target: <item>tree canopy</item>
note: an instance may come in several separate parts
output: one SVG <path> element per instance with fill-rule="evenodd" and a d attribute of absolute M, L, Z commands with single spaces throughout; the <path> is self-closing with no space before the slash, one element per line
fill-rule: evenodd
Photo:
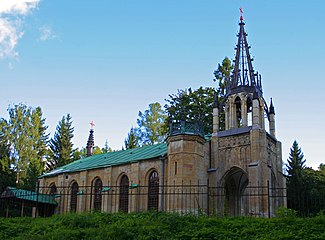
<path fill-rule="evenodd" d="M 139 111 L 138 116 L 137 122 L 138 126 L 137 130 L 137 134 L 140 146 L 147 145 L 151 145 L 165 141 L 167 130 L 165 123 L 166 115 L 159 102 L 155 102 L 150 104 L 148 109 L 143 112 Z"/>
<path fill-rule="evenodd" d="M 212 113 L 213 111 L 213 107 L 215 91 L 213 87 L 207 87 L 205 88 L 201 87 L 198 89 L 193 91 L 191 88 L 183 90 L 178 90 L 177 94 L 171 94 L 168 99 L 165 99 L 167 103 L 165 106 L 166 112 L 168 113 L 168 117 L 166 122 L 173 120 L 177 120 L 196 121 L 202 124 L 205 134 L 211 133 L 212 131 L 213 117 Z"/>
<path fill-rule="evenodd" d="M 15 173 L 16 183 L 19 187 L 24 187 L 28 189 L 33 189 L 35 186 L 36 178 L 44 172 L 44 161 L 48 153 L 47 148 L 48 138 L 49 134 L 45 133 L 48 127 L 45 124 L 45 118 L 43 118 L 43 114 L 40 107 L 32 108 L 34 107 L 29 107 L 23 104 L 17 104 L 8 108 L 9 118 L 8 120 L 2 119 L 0 120 L 1 130 L 1 147 L 3 154 L 1 161 L 2 168 L 8 173 L 11 171 Z"/>
<path fill-rule="evenodd" d="M 57 126 L 56 131 L 53 138 L 49 141 L 50 155 L 46 165 L 48 170 L 52 170 L 56 168 L 67 164 L 73 161 L 75 156 L 73 146 L 72 139 L 74 136 L 74 129 L 72 125 L 72 118 L 70 114 L 66 114 L 68 115 L 62 117 Z"/>

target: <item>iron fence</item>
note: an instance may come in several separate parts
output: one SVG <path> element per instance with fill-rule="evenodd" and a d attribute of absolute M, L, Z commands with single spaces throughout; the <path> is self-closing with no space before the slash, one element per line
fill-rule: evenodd
<path fill-rule="evenodd" d="M 276 210 L 280 207 L 287 207 L 296 209 L 301 216 L 311 216 L 322 210 L 325 210 L 325 197 L 324 195 L 311 199 L 306 196 L 302 197 L 294 196 L 288 196 L 285 188 L 272 188 L 269 186 L 262 186 L 256 187 L 248 186 L 236 193 L 229 194 L 228 190 L 222 187 L 209 187 L 208 184 L 187 185 L 183 184 L 179 185 L 168 185 L 142 186 L 132 183 L 126 186 L 106 186 L 102 185 L 69 187 L 58 187 L 54 188 L 40 186 L 35 192 L 27 191 L 13 192 L 8 189 L 0 196 L 0 216 L 5 217 L 28 216 L 49 216 L 53 214 L 61 214 L 69 212 L 127 212 L 160 211 L 223 216 L 241 216 L 274 217 Z"/>

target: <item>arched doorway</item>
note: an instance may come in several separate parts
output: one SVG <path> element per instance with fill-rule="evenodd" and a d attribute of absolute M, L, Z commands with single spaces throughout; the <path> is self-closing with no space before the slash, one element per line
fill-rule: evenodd
<path fill-rule="evenodd" d="M 226 196 L 225 203 L 225 214 L 232 216 L 237 216 L 244 215 L 248 210 L 248 205 L 247 200 L 245 195 L 245 191 L 248 184 L 248 178 L 247 173 L 242 170 L 241 168 L 237 167 L 232 167 L 226 174 L 224 178 L 224 184 L 225 198 Z"/>
<path fill-rule="evenodd" d="M 129 194 L 129 180 L 127 176 L 125 175 L 123 175 L 120 181 L 119 204 L 119 211 L 126 212 L 126 213 L 128 212 Z"/>
<path fill-rule="evenodd" d="M 148 187 L 148 210 L 153 210 L 158 211 L 159 195 L 159 177 L 157 172 L 156 171 L 152 171 L 149 176 Z"/>
<path fill-rule="evenodd" d="M 74 182 L 71 186 L 70 204 L 70 212 L 76 212 L 77 208 L 77 194 L 79 190 L 79 186 L 78 186 L 77 182 Z"/>
<path fill-rule="evenodd" d="M 100 178 L 96 178 L 98 179 L 95 179 L 94 184 L 94 211 L 98 211 L 99 212 L 101 211 L 102 201 L 102 182 Z"/>

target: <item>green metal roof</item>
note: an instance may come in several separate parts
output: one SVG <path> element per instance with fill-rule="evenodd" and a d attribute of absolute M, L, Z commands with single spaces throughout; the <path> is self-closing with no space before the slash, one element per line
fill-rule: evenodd
<path fill-rule="evenodd" d="M 154 158 L 166 155 L 167 153 L 167 144 L 165 143 L 131 149 L 95 155 L 75 161 L 71 163 L 58 168 L 39 177 L 40 178 L 57 175 L 64 173 L 76 172 L 85 170 L 94 169 L 113 166 L 120 165 Z"/>
<path fill-rule="evenodd" d="M 57 205 L 57 203 L 54 199 L 54 195 L 38 194 L 35 192 L 27 190 L 19 189 L 12 187 L 7 187 L 5 191 L 2 193 L 1 198 L 10 198 L 14 197 L 20 199 L 36 202 Z"/>

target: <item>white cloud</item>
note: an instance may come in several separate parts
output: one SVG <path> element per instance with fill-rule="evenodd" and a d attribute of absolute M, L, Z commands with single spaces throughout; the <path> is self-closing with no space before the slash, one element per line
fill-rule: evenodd
<path fill-rule="evenodd" d="M 0 59 L 7 58 L 18 58 L 18 54 L 15 50 L 16 45 L 17 45 L 19 40 L 24 34 L 22 27 L 22 23 L 25 16 L 29 14 L 32 10 L 36 8 L 40 0 L 0 0 Z"/>
<path fill-rule="evenodd" d="M 25 15 L 29 13 L 32 9 L 36 8 L 38 3 L 39 3 L 39 0 L 1 0 L 0 3 L 0 14 L 14 14 Z"/>
<path fill-rule="evenodd" d="M 40 37 L 39 40 L 44 41 L 53 39 L 57 38 L 57 37 L 50 26 L 46 25 L 43 25 L 43 26 L 39 28 L 40 33 Z"/>

